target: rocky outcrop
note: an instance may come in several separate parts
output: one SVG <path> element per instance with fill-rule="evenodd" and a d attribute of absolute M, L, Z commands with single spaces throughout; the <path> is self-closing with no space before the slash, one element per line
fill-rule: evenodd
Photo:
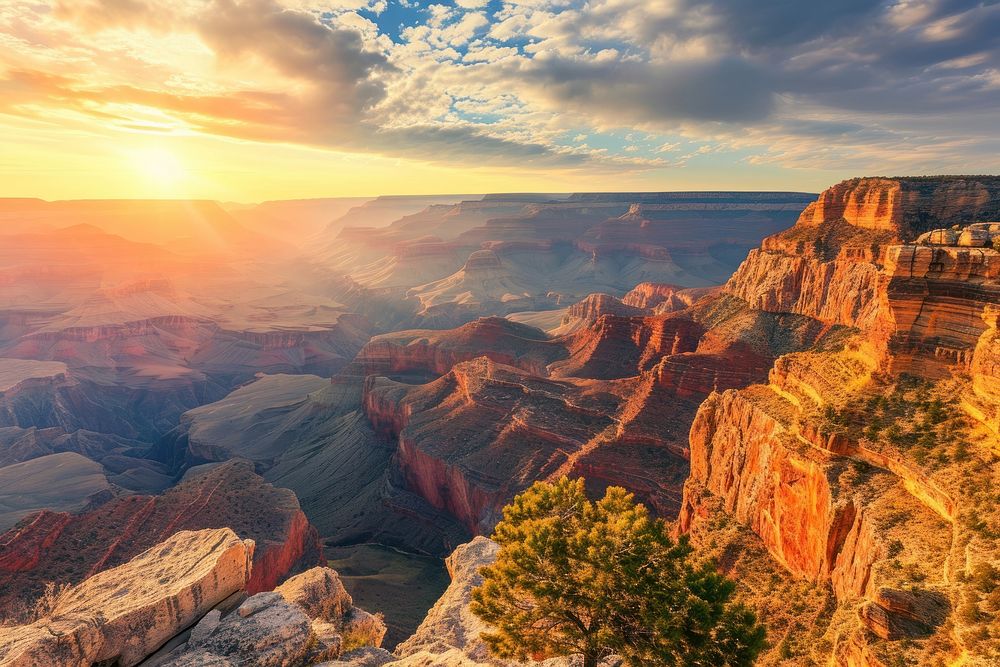
<path fill-rule="evenodd" d="M 305 664 L 311 649 L 315 650 L 316 640 L 309 617 L 302 610 L 286 601 L 276 592 L 265 592 L 252 596 L 240 605 L 236 611 L 223 618 L 213 627 L 204 627 L 197 635 L 193 630 L 191 638 L 181 652 L 164 660 L 161 664 L 179 667 L 198 665 L 237 665 L 252 664 L 264 667 L 289 667 Z M 331 655 L 317 654 L 317 658 L 335 657 L 339 652 L 334 648 Z"/>
<path fill-rule="evenodd" d="M 325 567 L 317 567 L 291 578 L 274 590 L 286 601 L 299 607 L 314 621 L 312 626 L 322 625 L 326 635 L 336 634 L 348 638 L 352 646 L 365 645 L 379 648 L 388 630 L 381 618 L 355 606 L 351 597 L 344 588 L 336 571 Z"/>
<path fill-rule="evenodd" d="M 865 328 L 872 328 L 878 315 L 877 296 L 880 280 L 878 269 L 874 264 L 839 258 L 828 262 L 806 256 L 769 250 L 766 244 L 762 249 L 753 250 L 725 287 L 726 292 L 742 298 L 750 308 L 770 312 L 782 312 L 803 315 L 826 323 Z"/>
<path fill-rule="evenodd" d="M 264 592 L 248 597 L 233 611 L 214 610 L 205 616 L 184 636 L 180 636 L 181 643 L 164 654 L 154 656 L 152 664 L 181 666 L 202 665 L 265 665 L 271 667 L 299 667 L 339 658 L 345 649 L 363 646 L 375 650 L 386 631 L 381 619 L 353 606 L 336 573 L 330 569 L 317 567 L 292 578 L 273 592 Z"/>
<path fill-rule="evenodd" d="M 50 612 L 31 625 L 7 626 L 0 632 L 0 666 L 118 664 L 128 667 L 148 659 L 152 665 L 264 665 L 274 667 L 299 667 L 339 657 L 346 648 L 378 647 L 387 629 L 380 618 L 354 606 L 334 570 L 316 567 L 292 578 L 275 591 L 246 596 L 251 574 L 254 546 L 253 540 L 240 540 L 229 528 L 180 532 L 123 565 L 101 572 L 59 594 Z"/>
<path fill-rule="evenodd" d="M 652 312 L 659 314 L 681 310 L 692 305 L 700 298 L 711 295 L 717 291 L 717 287 L 693 288 L 684 288 L 679 286 L 666 284 L 644 282 L 637 285 L 624 295 L 622 302 L 626 305 Z"/>
<path fill-rule="evenodd" d="M 1000 303 L 1000 253 L 992 249 L 905 245 L 891 247 L 887 250 L 883 272 L 888 283 L 885 289 L 888 311 L 891 315 L 890 345 L 893 353 L 893 370 L 931 377 L 946 377 L 951 367 L 968 368 L 975 348 L 986 327 L 982 314 L 984 305 Z"/>
<path fill-rule="evenodd" d="M 248 573 L 246 588 L 252 593 L 270 589 L 291 573 L 323 561 L 317 532 L 308 522 L 291 491 L 271 486 L 253 472 L 252 466 L 244 461 L 234 461 L 195 473 L 160 496 L 128 495 L 110 499 L 75 515 L 43 512 L 22 522 L 0 537 L 0 601 L 7 604 L 36 598 L 49 580 L 76 583 L 99 572 L 125 563 L 143 551 L 181 530 L 229 527 L 256 542 L 253 574 Z"/>
<path fill-rule="evenodd" d="M 872 600 L 864 604 L 859 610 L 859 615 L 867 627 L 880 638 L 891 640 L 930 636 L 934 630 L 945 622 L 952 608 L 947 596 L 941 593 L 917 590 L 906 591 L 884 588 L 880 588 L 875 593 Z"/>
<path fill-rule="evenodd" d="M 474 534 L 488 532 L 499 517 L 500 508 L 532 481 L 554 473 L 571 454 L 614 423 L 612 416 L 617 408 L 613 395 L 593 393 L 586 381 L 557 381 L 541 378 L 482 358 L 456 365 L 448 374 L 426 385 L 409 385 L 371 376 L 365 384 L 364 410 L 376 430 L 398 443 L 394 460 L 408 487 L 436 507 L 452 514 Z"/>
<path fill-rule="evenodd" d="M 254 545 L 250 540 L 241 540 L 229 529 L 178 532 L 162 543 L 140 554 L 127 564 L 105 571 L 64 592 L 48 616 L 33 624 L 4 629 L 5 640 L 0 646 L 0 664 L 7 666 L 92 664 L 103 662 L 120 664 L 126 667 L 136 664 L 232 594 L 241 591 L 249 578 Z"/>
<path fill-rule="evenodd" d="M 682 313 L 675 316 L 635 317 L 603 315 L 590 326 L 579 330 L 568 338 L 569 359 L 553 363 L 551 370 L 554 375 L 602 379 L 610 379 L 631 377 L 648 368 L 663 356 L 695 351 L 705 331 L 704 327 Z"/>
<path fill-rule="evenodd" d="M 589 295 L 581 301 L 569 307 L 563 319 L 563 325 L 576 321 L 587 323 L 593 323 L 603 315 L 634 316 L 645 314 L 644 308 L 629 305 L 611 295 L 598 293 Z"/>
<path fill-rule="evenodd" d="M 352 599 L 344 587 L 338 575 L 334 570 L 324 567 L 316 567 L 289 579 L 275 589 L 286 601 L 299 607 L 312 619 L 338 620 L 347 615 L 353 605 Z"/>
<path fill-rule="evenodd" d="M 931 229 L 997 218 L 1000 207 L 1000 178 L 988 176 L 982 177 L 956 177 L 900 178 L 860 178 L 844 181 L 824 191 L 814 203 L 808 205 L 800 217 L 800 224 L 815 225 L 840 219 L 855 227 L 872 230 L 884 230 L 900 236 L 911 237 Z"/>
<path fill-rule="evenodd" d="M 495 542 L 483 537 L 478 537 L 469 543 L 459 547 L 445 560 L 452 580 L 448 588 L 431 610 L 414 635 L 397 647 L 396 654 L 403 658 L 419 654 L 432 655 L 445 655 L 456 652 L 474 661 L 486 663 L 489 658 L 486 646 L 478 635 L 488 627 L 469 610 L 472 589 L 483 582 L 478 570 L 494 561 L 499 548 Z"/>

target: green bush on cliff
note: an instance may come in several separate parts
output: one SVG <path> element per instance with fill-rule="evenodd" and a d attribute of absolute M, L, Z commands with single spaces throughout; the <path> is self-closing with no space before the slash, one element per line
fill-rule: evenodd
<path fill-rule="evenodd" d="M 538 482 L 508 505 L 493 537 L 501 546 L 496 562 L 482 569 L 484 583 L 473 591 L 472 611 L 493 627 L 482 636 L 494 656 L 511 659 L 542 658 L 582 654 L 585 667 L 594 667 L 604 656 L 617 655 L 631 665 L 750 665 L 765 646 L 764 630 L 750 610 L 730 602 L 735 586 L 708 561 L 697 559 L 685 537 L 674 542 L 664 521 L 654 518 L 623 489 L 612 486 L 597 503 L 586 498 L 583 481 L 563 478 L 552 484 Z"/>

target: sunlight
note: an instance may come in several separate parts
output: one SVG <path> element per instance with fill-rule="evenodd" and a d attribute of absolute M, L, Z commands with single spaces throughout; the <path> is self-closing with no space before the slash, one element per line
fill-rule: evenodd
<path fill-rule="evenodd" d="M 147 147 L 130 152 L 130 156 L 132 165 L 138 174 L 158 189 L 168 190 L 178 185 L 187 175 L 187 171 L 184 165 L 174 153 L 162 147 Z"/>

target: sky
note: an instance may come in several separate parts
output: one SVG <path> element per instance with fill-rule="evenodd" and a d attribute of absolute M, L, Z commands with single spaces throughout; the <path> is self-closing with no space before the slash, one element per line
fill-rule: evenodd
<path fill-rule="evenodd" d="M 1000 172 L 1000 3 L 958 1 L 782 0 L 363 0 L 0 0 L 0 195 L 48 198 L 191 197 L 248 202 L 280 198 L 452 192 L 765 189 L 815 191 L 851 176 Z"/>

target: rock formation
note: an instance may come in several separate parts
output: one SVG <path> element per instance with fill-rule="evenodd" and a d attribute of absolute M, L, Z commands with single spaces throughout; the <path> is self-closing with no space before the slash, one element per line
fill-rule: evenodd
<path fill-rule="evenodd" d="M 102 572 L 63 592 L 50 612 L 43 618 L 30 625 L 3 628 L 4 641 L 0 643 L 0 665 L 9 666 L 93 664 L 103 662 L 120 664 L 126 667 L 137 664 L 179 632 L 196 621 L 215 606 L 244 587 L 250 575 L 254 542 L 241 540 L 228 528 L 194 532 L 182 531 L 137 556 L 127 564 Z"/>
<path fill-rule="evenodd" d="M 48 455 L 0 468 L 0 530 L 8 529 L 24 517 L 42 509 L 52 509 L 58 511 L 73 511 L 83 509 L 91 498 L 111 489 L 102 466 L 87 458 L 71 451 Z"/>
<path fill-rule="evenodd" d="M 993 532 L 994 518 L 964 509 L 983 506 L 986 490 L 996 484 L 996 396 L 992 389 L 999 252 L 962 243 L 962 225 L 994 216 L 1000 190 L 998 179 L 859 179 L 833 187 L 805 210 L 795 228 L 765 240 L 734 275 L 724 290 L 762 311 L 795 313 L 826 324 L 851 326 L 836 345 L 822 345 L 777 359 L 766 384 L 712 394 L 700 408 L 691 428 L 691 477 L 686 481 L 679 526 L 702 542 L 718 542 L 719 516 L 731 516 L 753 533 L 783 570 L 830 589 L 841 605 L 827 623 L 829 654 L 791 638 L 785 653 L 848 665 L 928 664 L 961 658 L 963 664 L 988 665 L 1000 658 L 1000 645 L 982 628 L 991 613 L 982 597 L 997 582 L 970 583 L 976 572 L 987 572 L 1000 553 Z M 746 583 L 747 599 L 766 605 L 767 585 Z M 912 240 L 931 229 L 958 223 L 954 238 L 944 234 Z"/>
<path fill-rule="evenodd" d="M 263 592 L 246 597 L 253 565 L 254 541 L 240 540 L 231 529 L 180 531 L 122 565 L 94 575 L 56 595 L 53 604 L 34 622 L 23 626 L 5 625 L 0 632 L 0 666 L 44 665 L 117 664 L 127 667 L 143 662 L 158 665 L 266 665 L 276 667 L 298 667 L 339 657 L 344 651 L 364 646 L 378 648 L 386 629 L 380 618 L 355 607 L 333 570 L 316 567 L 290 579 L 273 592 Z"/>
<path fill-rule="evenodd" d="M 126 562 L 177 531 L 228 527 L 255 541 L 254 568 L 245 583 L 250 592 L 269 590 L 287 575 L 323 561 L 316 529 L 311 526 L 291 491 L 276 488 L 263 481 L 246 461 L 232 461 L 204 471 L 192 470 L 182 482 L 159 496 L 128 495 L 102 499 L 78 515 L 48 510 L 28 517 L 0 537 L 0 601 L 9 604 L 38 597 L 46 582 L 77 583 L 94 574 Z"/>
<path fill-rule="evenodd" d="M 362 364 L 365 373 L 390 377 L 399 376 L 431 377 L 444 375 L 457 363 L 485 356 L 498 363 L 517 367 L 537 375 L 545 375 L 549 364 L 567 355 L 565 347 L 557 341 L 551 341 L 539 330 L 497 316 L 479 319 L 453 330 L 426 330 L 404 331 L 373 337 L 358 355 L 356 361 Z"/>

